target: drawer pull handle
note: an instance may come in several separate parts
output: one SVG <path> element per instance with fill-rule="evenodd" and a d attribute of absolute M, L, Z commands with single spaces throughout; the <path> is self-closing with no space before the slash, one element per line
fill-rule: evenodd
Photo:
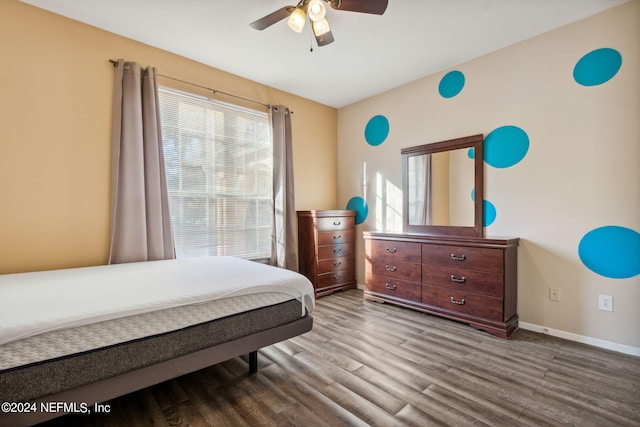
<path fill-rule="evenodd" d="M 342 248 L 334 248 L 333 251 L 334 253 L 338 253 L 342 251 Z"/>
<path fill-rule="evenodd" d="M 343 263 L 339 261 L 338 262 L 334 262 L 333 265 L 335 266 L 339 266 Z"/>
<path fill-rule="evenodd" d="M 334 274 L 334 279 L 338 279 L 342 278 L 342 274 L 336 274 L 335 276 Z"/>
<path fill-rule="evenodd" d="M 337 239 L 341 239 L 342 236 L 340 235 L 334 235 L 333 238 L 337 240 Z"/>
<path fill-rule="evenodd" d="M 334 221 L 333 224 L 334 226 L 338 226 L 341 225 L 341 221 Z"/>
<path fill-rule="evenodd" d="M 450 276 L 451 281 L 459 283 L 464 283 L 466 279 L 465 275 L 460 278 L 457 278 L 453 275 Z"/>
<path fill-rule="evenodd" d="M 396 266 L 392 266 L 386 265 L 385 267 L 387 271 L 394 272 L 398 269 L 397 268 Z"/>
<path fill-rule="evenodd" d="M 459 261 L 463 261 L 467 258 L 466 257 L 464 254 L 460 256 L 456 256 L 456 255 L 452 253 L 451 256 L 452 260 Z"/>
<path fill-rule="evenodd" d="M 387 253 L 396 253 L 397 251 L 398 250 L 394 247 L 395 248 L 387 248 L 385 249 Z"/>
<path fill-rule="evenodd" d="M 395 284 L 391 284 L 387 283 L 386 282 L 385 287 L 390 290 L 394 290 L 396 289 L 396 285 Z"/>
<path fill-rule="evenodd" d="M 465 300 L 464 297 L 461 301 L 457 301 L 454 297 L 450 297 L 450 301 L 455 304 L 459 305 L 463 305 L 465 304 Z"/>

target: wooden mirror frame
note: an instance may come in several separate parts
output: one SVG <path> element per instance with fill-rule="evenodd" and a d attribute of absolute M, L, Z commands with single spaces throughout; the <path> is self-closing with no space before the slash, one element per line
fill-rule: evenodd
<path fill-rule="evenodd" d="M 470 136 L 401 149 L 403 168 L 403 232 L 412 234 L 446 236 L 477 237 L 484 237 L 483 216 L 484 185 L 483 180 L 483 134 Z M 409 224 L 408 179 L 408 161 L 410 157 L 454 150 L 473 147 L 474 151 L 474 184 L 475 188 L 474 199 L 474 226 L 469 226 L 415 225 Z"/>

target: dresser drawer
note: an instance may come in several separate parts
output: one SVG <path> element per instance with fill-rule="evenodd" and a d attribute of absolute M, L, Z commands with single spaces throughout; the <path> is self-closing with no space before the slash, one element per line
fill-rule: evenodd
<path fill-rule="evenodd" d="M 355 278 L 355 271 L 352 269 L 348 269 L 344 270 L 340 270 L 327 273 L 319 274 L 318 277 L 318 288 L 321 288 L 348 282 L 354 282 Z"/>
<path fill-rule="evenodd" d="M 452 267 L 448 267 L 434 264 L 422 264 L 422 284 L 427 285 L 438 286 L 490 296 L 501 298 L 503 297 L 503 276 L 498 274 Z"/>
<path fill-rule="evenodd" d="M 504 321 L 503 316 L 503 299 L 492 297 L 440 287 L 423 285 L 422 290 L 422 303 L 427 305 L 434 306 L 447 310 L 496 321 Z"/>
<path fill-rule="evenodd" d="M 367 240 L 367 253 L 371 258 L 373 260 L 383 259 L 419 263 L 421 262 L 421 248 L 420 243 L 380 240 Z"/>
<path fill-rule="evenodd" d="M 374 275 L 368 275 L 366 279 L 366 287 L 368 291 L 388 295 L 415 302 L 421 302 L 421 285 L 414 283 L 395 279 L 391 279 Z"/>
<path fill-rule="evenodd" d="M 354 269 L 355 267 L 354 261 L 354 257 L 348 257 L 343 257 L 328 259 L 319 260 L 317 264 L 317 268 L 318 274 L 326 273 L 330 272 L 349 268 Z"/>
<path fill-rule="evenodd" d="M 332 217 L 316 218 L 316 227 L 318 231 L 328 231 L 343 230 L 354 229 L 355 223 L 355 217 L 351 216 L 352 217 Z"/>
<path fill-rule="evenodd" d="M 371 271 L 374 275 L 395 279 L 404 280 L 414 282 L 419 284 L 421 281 L 421 264 L 410 263 L 401 261 L 378 259 L 370 263 Z"/>
<path fill-rule="evenodd" d="M 423 244 L 422 249 L 422 264 L 435 264 L 460 268 L 498 273 L 503 273 L 503 251 L 499 249 L 481 248 L 458 246 Z"/>
<path fill-rule="evenodd" d="M 343 244 L 336 244 L 318 247 L 318 260 L 347 256 L 354 256 L 354 247 L 353 243 L 345 243 Z"/>
<path fill-rule="evenodd" d="M 355 230 L 335 230 L 333 231 L 328 231 L 318 232 L 318 245 L 331 245 L 337 243 L 343 243 L 354 242 L 355 238 Z"/>

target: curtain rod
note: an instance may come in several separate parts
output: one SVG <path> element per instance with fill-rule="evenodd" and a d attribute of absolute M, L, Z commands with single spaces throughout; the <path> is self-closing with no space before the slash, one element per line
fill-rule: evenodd
<path fill-rule="evenodd" d="M 157 74 L 161 77 L 169 79 L 176 81 L 203 89 L 211 91 L 214 95 L 218 93 L 238 99 L 257 104 L 261 105 L 267 108 L 271 108 L 272 106 L 268 104 L 265 104 L 261 102 L 239 96 L 228 93 L 207 87 L 172 77 L 160 74 Z M 109 59 L 108 61 L 115 67 L 119 63 L 115 60 Z M 291 110 L 290 112 L 292 115 L 293 113 Z"/>

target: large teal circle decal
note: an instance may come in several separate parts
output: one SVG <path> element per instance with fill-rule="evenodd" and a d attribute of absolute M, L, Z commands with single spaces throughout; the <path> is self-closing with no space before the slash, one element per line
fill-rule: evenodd
<path fill-rule="evenodd" d="M 576 64 L 573 71 L 574 80 L 579 84 L 585 86 L 594 86 L 602 84 L 606 82 L 616 75 L 620 68 L 622 63 L 622 56 L 617 50 L 609 48 L 601 48 L 590 52 L 583 56 Z"/>
<path fill-rule="evenodd" d="M 487 135 L 484 141 L 484 161 L 495 168 L 505 168 L 513 166 L 522 160 L 527 154 L 529 147 L 529 138 L 526 132 L 520 128 L 515 126 L 504 126 L 495 129 Z"/>
<path fill-rule="evenodd" d="M 365 139 L 369 145 L 373 146 L 377 146 L 384 142 L 387 137 L 389 133 L 390 128 L 388 119 L 382 115 L 376 115 L 369 120 L 365 128 Z"/>
<path fill-rule="evenodd" d="M 604 226 L 595 229 L 584 235 L 578 246 L 578 253 L 581 260 L 586 267 L 600 275 L 611 278 L 629 278 L 640 274 L 640 233 L 628 228 L 617 226 Z"/>
<path fill-rule="evenodd" d="M 366 219 L 368 215 L 368 206 L 365 200 L 359 196 L 355 196 L 350 199 L 347 204 L 346 207 L 347 210 L 353 210 L 356 212 L 355 219 L 355 223 L 359 224 L 363 223 Z"/>
<path fill-rule="evenodd" d="M 447 98 L 451 98 L 455 96 L 463 89 L 465 82 L 465 77 L 463 73 L 459 71 L 452 71 L 443 76 L 439 84 L 439 92 L 442 97 Z"/>

